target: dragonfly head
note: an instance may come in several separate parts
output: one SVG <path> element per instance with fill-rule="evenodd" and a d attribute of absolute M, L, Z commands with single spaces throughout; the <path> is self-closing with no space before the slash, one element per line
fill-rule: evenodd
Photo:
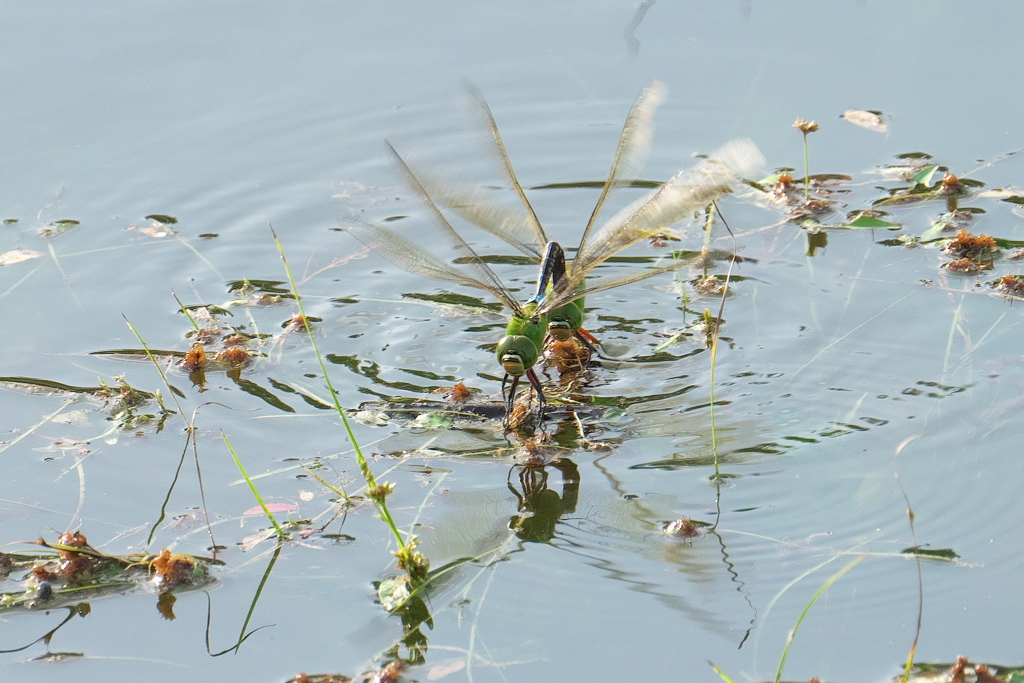
<path fill-rule="evenodd" d="M 552 338 L 558 341 L 566 341 L 572 337 L 574 332 L 568 321 L 557 319 L 553 319 L 549 322 L 548 331 Z"/>
<path fill-rule="evenodd" d="M 522 376 L 535 365 L 539 357 L 539 351 L 534 341 L 524 335 L 507 335 L 500 340 L 496 349 L 497 358 L 507 374 L 516 377 Z"/>
<path fill-rule="evenodd" d="M 570 303 L 560 307 L 549 314 L 548 329 L 548 333 L 555 339 L 559 341 L 566 341 L 571 338 L 582 325 L 583 321 L 583 313 L 580 307 L 574 302 Z"/>

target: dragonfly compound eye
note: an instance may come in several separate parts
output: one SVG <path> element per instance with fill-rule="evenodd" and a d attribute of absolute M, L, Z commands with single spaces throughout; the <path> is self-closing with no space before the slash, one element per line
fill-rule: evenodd
<path fill-rule="evenodd" d="M 563 320 L 556 320 L 552 319 L 549 324 L 548 331 L 553 338 L 558 341 L 566 341 L 572 337 L 574 332 L 569 323 Z"/>
<path fill-rule="evenodd" d="M 520 376 L 526 373 L 538 360 L 539 352 L 535 343 L 527 337 L 522 335 L 507 335 L 500 340 L 496 349 L 496 354 L 499 362 L 508 374 L 514 376 Z"/>
<path fill-rule="evenodd" d="M 559 341 L 565 341 L 572 337 L 578 329 L 582 326 L 583 320 L 583 311 L 581 305 L 577 304 L 577 300 L 555 310 L 550 314 L 548 330 L 552 337 Z"/>

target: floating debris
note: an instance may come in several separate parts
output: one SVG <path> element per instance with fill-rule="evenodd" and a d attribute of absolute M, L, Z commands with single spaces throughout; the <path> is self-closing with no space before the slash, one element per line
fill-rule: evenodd
<path fill-rule="evenodd" d="M 220 351 L 216 357 L 217 361 L 227 364 L 230 368 L 234 369 L 246 367 L 252 362 L 252 356 L 248 350 L 236 345 L 232 345 Z"/>
<path fill-rule="evenodd" d="M 944 252 L 957 259 L 969 259 L 975 261 L 990 260 L 999 254 L 999 248 L 994 238 L 986 234 L 973 235 L 966 230 L 961 229 L 958 234 L 941 248 Z"/>
<path fill-rule="evenodd" d="M 704 529 L 709 526 L 707 523 L 693 520 L 689 518 L 684 517 L 667 523 L 663 526 L 663 531 L 666 535 L 678 538 L 692 539 L 704 535 Z"/>
<path fill-rule="evenodd" d="M 121 594 L 139 589 L 150 590 L 155 586 L 163 596 L 175 590 L 203 588 L 213 582 L 209 569 L 210 565 L 223 563 L 212 559 L 174 553 L 165 549 L 158 555 L 133 554 L 118 556 L 104 554 L 90 546 L 85 535 L 79 531 L 61 533 L 56 543 L 51 544 L 41 538 L 35 545 L 45 548 L 43 552 L 0 554 L 0 581 L 12 581 L 11 575 L 18 570 L 25 570 L 19 590 L 0 592 L 0 612 L 28 609 L 53 609 L 108 595 Z M 160 608 L 166 617 L 170 606 L 164 597 L 164 606 Z M 157 572 L 154 582 L 152 571 Z"/>
<path fill-rule="evenodd" d="M 297 314 L 280 325 L 288 333 L 300 331 L 305 332 L 310 329 L 312 323 L 322 322 L 322 318 L 310 316 L 304 316 L 301 314 Z"/>
<path fill-rule="evenodd" d="M 839 117 L 852 124 L 875 132 L 886 133 L 889 131 L 888 125 L 882 117 L 882 112 L 873 110 L 861 111 L 863 110 L 847 110 Z"/>
<path fill-rule="evenodd" d="M 44 256 L 43 253 L 31 250 L 19 248 L 0 254 L 0 266 L 12 265 Z"/>
<path fill-rule="evenodd" d="M 190 373 L 198 372 L 204 370 L 207 363 L 207 359 L 204 347 L 201 343 L 195 341 L 180 363 L 183 370 Z"/>
<path fill-rule="evenodd" d="M 1024 276 L 1018 275 L 1006 275 L 989 284 L 993 287 L 997 289 L 1008 297 L 1019 298 L 1024 298 Z"/>
<path fill-rule="evenodd" d="M 205 566 L 199 563 L 194 556 L 178 553 L 172 553 L 169 549 L 165 548 L 150 562 L 150 566 L 155 573 L 154 583 L 161 592 L 192 585 L 197 579 L 202 580 L 206 575 L 207 571 Z"/>
<path fill-rule="evenodd" d="M 311 674 L 301 673 L 289 680 L 285 683 L 352 683 L 353 678 L 340 674 Z"/>
<path fill-rule="evenodd" d="M 963 275 L 973 275 L 983 271 L 992 270 L 994 266 L 991 261 L 981 262 L 965 257 L 946 263 L 942 267 L 951 272 Z"/>
<path fill-rule="evenodd" d="M 590 350 L 574 337 L 564 341 L 553 341 L 545 346 L 544 357 L 548 366 L 555 367 L 560 374 L 564 375 L 581 372 L 587 368 L 591 355 Z"/>
<path fill-rule="evenodd" d="M 472 396 L 472 392 L 463 382 L 459 382 L 451 387 L 442 387 L 437 389 L 432 393 L 440 395 L 446 400 L 458 404 L 465 403 Z"/>
<path fill-rule="evenodd" d="M 706 275 L 696 279 L 692 283 L 695 291 L 702 296 L 719 296 L 726 292 L 727 287 L 725 281 L 714 275 Z"/>
<path fill-rule="evenodd" d="M 39 229 L 39 234 L 45 238 L 54 238 L 78 226 L 81 222 L 71 219 L 64 219 L 51 222 Z"/>

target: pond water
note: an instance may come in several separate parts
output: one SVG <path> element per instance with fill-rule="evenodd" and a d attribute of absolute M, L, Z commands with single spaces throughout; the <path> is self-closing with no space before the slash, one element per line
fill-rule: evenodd
<path fill-rule="evenodd" d="M 406 680 L 721 680 L 709 660 L 735 681 L 774 679 L 789 633 L 820 589 L 787 654 L 784 678 L 875 682 L 900 673 L 922 619 L 916 662 L 949 663 L 959 654 L 1005 669 L 1024 665 L 1015 623 L 1022 607 L 1018 493 L 1022 310 L 988 283 L 1024 270 L 1013 257 L 1024 229 L 1012 187 L 1021 185 L 1018 29 L 1024 8 L 1002 2 L 966 14 L 958 3 L 657 3 L 345 3 L 310 0 L 301 3 L 225 2 L 30 3 L 8 8 L 3 34 L 0 217 L 0 255 L 22 248 L 38 257 L 0 267 L 3 359 L 0 388 L 0 500 L 4 553 L 41 552 L 27 542 L 79 529 L 101 553 L 209 553 L 220 545 L 211 580 L 177 593 L 172 614 L 151 588 L 14 607 L 27 571 L 7 574 L 0 635 L 3 680 L 288 680 L 302 672 L 356 676 L 402 660 Z M 459 112 L 459 84 L 469 78 L 486 95 L 530 200 L 553 237 L 575 245 L 599 191 L 578 184 L 605 178 L 629 104 L 655 77 L 669 86 L 643 179 L 661 181 L 733 138 L 752 138 L 767 159 L 765 176 L 782 167 L 803 178 L 803 136 L 790 126 L 799 116 L 821 124 L 808 138 L 811 172 L 850 176 L 814 193 L 837 202 L 812 218 L 836 226 L 908 182 L 878 173 L 907 152 L 928 153 L 930 162 L 968 181 L 958 205 L 980 208 L 962 226 L 1002 240 L 991 270 L 958 274 L 930 230 L 948 209 L 946 197 L 876 207 L 902 229 L 820 229 L 790 212 L 803 198 L 798 182 L 787 205 L 748 185 L 719 203 L 734 237 L 715 221 L 712 247 L 736 252 L 715 361 L 695 323 L 722 298 L 695 292 L 696 266 L 588 297 L 588 329 L 618 352 L 594 368 L 580 394 L 611 410 L 584 419 L 585 441 L 570 423 L 558 425 L 560 461 L 525 478 L 498 420 L 459 420 L 450 428 L 364 413 L 352 428 L 379 480 L 396 484 L 388 505 L 399 529 L 416 535 L 437 576 L 416 611 L 388 614 L 374 584 L 396 578 L 394 537 L 366 499 L 341 513 L 334 493 L 300 466 L 360 497 L 363 480 L 307 335 L 286 324 L 297 312 L 269 225 L 281 239 L 341 404 L 433 398 L 431 390 L 463 381 L 479 402 L 501 401 L 492 350 L 505 324 L 485 294 L 405 273 L 336 229 L 338 217 L 383 220 L 414 236 L 423 220 L 383 144 L 434 160 L 501 198 L 500 180 Z M 217 323 L 263 339 L 255 362 L 237 374 L 210 370 L 201 388 L 177 364 L 194 331 L 184 306 L 222 307 Z M 171 414 L 163 424 L 110 416 L 112 403 L 89 393 L 45 390 L 38 380 L 76 387 L 120 386 L 160 393 Z M 602 271 L 620 275 L 674 249 L 701 250 L 702 226 L 690 223 L 668 247 L 640 243 Z M 232 456 L 224 436 L 291 537 L 280 547 Z M 847 109 L 882 111 L 889 131 L 866 130 L 838 118 Z M 525 291 L 535 269 L 498 257 L 498 276 Z M 511 248 L 467 227 L 464 234 L 485 255 L 514 257 Z M 94 353 L 138 348 L 178 352 L 160 363 L 177 397 L 145 355 Z M 707 525 L 692 539 L 664 531 L 683 518 Z M 644 191 L 624 188 L 613 200 L 617 210 Z M 931 558 L 901 552 L 915 546 L 942 553 Z M 153 399 L 133 410 L 158 415 Z"/>

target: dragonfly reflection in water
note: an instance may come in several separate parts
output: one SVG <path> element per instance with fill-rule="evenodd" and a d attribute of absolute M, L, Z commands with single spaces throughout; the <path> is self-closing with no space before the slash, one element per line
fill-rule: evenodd
<path fill-rule="evenodd" d="M 497 348 L 497 357 L 505 372 L 502 389 L 510 376 L 511 386 L 505 397 L 507 426 L 520 378 L 525 375 L 537 393 L 541 415 L 544 404 L 543 390 L 533 368 L 540 356 L 551 321 L 556 334 L 567 337 L 576 332 L 582 321 L 582 306 L 574 303 L 588 294 L 630 284 L 679 267 L 678 261 L 621 276 L 587 281 L 588 274 L 600 264 L 635 243 L 648 238 L 710 204 L 765 163 L 755 144 L 747 140 L 733 140 L 704 160 L 618 212 L 599 229 L 592 229 L 609 191 L 628 182 L 649 146 L 651 114 L 662 97 L 663 86 L 655 81 L 645 89 L 629 113 L 608 178 L 568 270 L 557 266 L 562 247 L 550 242 L 513 171 L 494 120 L 482 97 L 475 95 L 508 178 L 523 203 L 525 213 L 492 206 L 470 193 L 429 178 L 424 183 L 389 144 L 391 151 L 410 188 L 419 197 L 449 246 L 455 251 L 465 269 L 456 268 L 398 233 L 379 225 L 339 218 L 341 227 L 385 259 L 413 273 L 488 291 L 512 311 L 512 318 Z M 492 270 L 452 226 L 432 198 L 436 193 L 441 203 L 460 216 L 500 237 L 541 263 L 536 295 L 522 305 Z"/>

